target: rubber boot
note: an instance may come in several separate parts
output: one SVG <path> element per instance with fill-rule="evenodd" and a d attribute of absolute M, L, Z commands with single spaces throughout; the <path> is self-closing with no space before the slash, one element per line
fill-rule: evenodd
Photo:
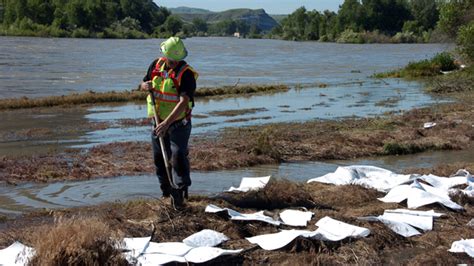
<path fill-rule="evenodd" d="M 162 192 L 162 198 L 167 198 L 171 196 L 171 190 L 172 190 L 170 186 L 165 185 L 161 185 L 160 187 Z"/>
<path fill-rule="evenodd" d="M 183 208 L 184 206 L 184 193 L 183 189 L 176 189 L 172 188 L 171 193 L 171 202 L 173 206 L 176 210 L 179 210 Z"/>

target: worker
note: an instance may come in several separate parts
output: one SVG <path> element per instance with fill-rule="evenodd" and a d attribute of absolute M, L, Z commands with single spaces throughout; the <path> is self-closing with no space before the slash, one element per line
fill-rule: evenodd
<path fill-rule="evenodd" d="M 171 196 L 171 201 L 175 208 L 182 208 L 187 194 L 188 188 L 191 184 L 190 173 L 190 166 L 188 156 L 188 143 L 192 127 L 191 120 L 191 112 L 194 105 L 194 95 L 198 74 L 184 60 L 188 53 L 182 40 L 177 37 L 172 37 L 161 43 L 160 49 L 163 56 L 154 60 L 150 65 L 140 85 L 141 90 L 150 92 L 147 99 L 147 111 L 149 117 L 153 117 L 152 146 L 154 162 L 163 197 L 167 198 Z M 167 171 L 162 151 L 168 153 L 164 156 L 170 159 L 171 171 Z M 161 137 L 165 148 L 161 149 L 159 137 Z"/>

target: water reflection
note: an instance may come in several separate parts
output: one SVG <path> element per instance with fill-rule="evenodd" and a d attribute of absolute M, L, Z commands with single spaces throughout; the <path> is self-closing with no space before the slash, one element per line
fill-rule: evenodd
<path fill-rule="evenodd" d="M 389 79 L 382 82 L 371 80 L 366 81 L 363 86 L 352 84 L 343 86 L 320 88 L 291 89 L 290 91 L 249 97 L 237 97 L 218 99 L 209 99 L 197 100 L 196 106 L 192 112 L 196 115 L 193 119 L 193 134 L 206 134 L 220 130 L 226 127 L 238 127 L 271 123 L 288 122 L 302 122 L 317 119 L 338 119 L 348 117 L 365 117 L 379 115 L 389 112 L 396 112 L 441 102 L 422 92 L 420 83 Z M 87 147 L 100 143 L 119 141 L 148 140 L 151 127 L 143 126 L 128 128 L 112 128 L 90 132 L 80 139 L 88 144 L 75 146 L 77 147 Z M 91 109 L 92 113 L 86 116 L 90 121 L 98 122 L 122 119 L 135 119 L 144 117 L 146 111 L 143 105 L 128 104 L 97 107 Z M 255 109 L 262 110 L 255 113 L 246 113 L 232 116 L 212 115 L 213 112 L 222 112 L 232 110 Z"/>

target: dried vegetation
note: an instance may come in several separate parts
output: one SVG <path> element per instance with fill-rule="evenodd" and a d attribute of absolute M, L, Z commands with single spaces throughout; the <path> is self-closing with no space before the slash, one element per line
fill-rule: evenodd
<path fill-rule="evenodd" d="M 216 136 L 193 136 L 190 146 L 190 159 L 193 170 L 209 170 L 228 169 L 265 164 L 274 164 L 284 161 L 344 159 L 350 159 L 368 156 L 409 154 L 432 150 L 457 150 L 471 147 L 474 139 L 474 128 L 472 124 L 474 113 L 468 103 L 474 101 L 469 97 L 464 97 L 464 102 L 443 104 L 436 106 L 412 110 L 399 115 L 361 119 L 346 119 L 338 121 L 313 121 L 302 123 L 285 123 L 227 129 Z M 44 181 L 85 179 L 149 173 L 154 173 L 150 143 L 146 142 L 128 142 L 100 145 L 88 150 L 69 150 L 59 154 L 55 152 L 46 154 L 17 157 L 8 155 L 0 159 L 0 180 L 8 182 L 29 181 Z M 438 123 L 434 128 L 423 129 L 423 124 L 428 121 Z M 140 120 L 139 124 L 145 124 L 144 120 Z M 128 120 L 123 124 L 131 124 Z"/>
<path fill-rule="evenodd" d="M 90 247 L 102 247 L 104 258 L 114 258 L 119 265 L 120 259 L 103 238 L 104 235 L 114 236 L 137 237 L 150 236 L 154 228 L 153 242 L 181 241 L 188 236 L 203 229 L 212 229 L 223 233 L 231 239 L 224 243 L 220 247 L 231 249 L 245 249 L 241 254 L 234 256 L 227 256 L 214 260 L 210 264 L 260 264 L 301 265 L 321 263 L 330 264 L 404 264 L 417 265 L 474 263 L 473 259 L 464 254 L 454 254 L 447 251 L 453 241 L 474 237 L 474 231 L 465 224 L 474 216 L 474 209 L 471 203 L 465 204 L 466 212 L 452 212 L 435 204 L 426 208 L 449 214 L 434 221 L 434 230 L 415 237 L 405 238 L 396 234 L 382 224 L 358 220 L 357 217 L 382 214 L 385 209 L 405 207 L 405 203 L 399 204 L 388 204 L 376 200 L 382 193 L 357 186 L 335 186 L 316 183 L 300 184 L 282 180 L 273 180 L 267 187 L 260 191 L 230 195 L 226 194 L 213 198 L 192 195 L 183 211 L 174 211 L 166 200 L 137 200 L 124 203 L 112 203 L 89 207 L 54 211 L 24 215 L 19 223 L 9 219 L 0 223 L 0 248 L 5 247 L 17 240 L 41 249 L 44 258 L 59 257 L 75 260 L 78 253 L 83 258 L 90 258 L 95 261 L 96 249 Z M 309 230 L 316 230 L 315 222 L 326 216 L 370 229 L 371 233 L 367 238 L 328 242 L 298 238 L 282 249 L 274 251 L 265 251 L 249 243 L 243 238 L 268 233 L 274 233 L 282 229 L 291 229 L 286 226 L 278 227 L 261 222 L 232 221 L 225 215 L 204 213 L 206 204 L 213 204 L 223 207 L 228 207 L 244 213 L 267 209 L 266 214 L 277 218 L 279 211 L 285 208 L 299 209 L 304 206 L 315 213 L 307 228 Z M 39 236 L 45 238 L 43 242 L 31 241 Z M 86 224 L 92 224 L 92 229 L 83 230 Z M 105 265 L 99 261 L 96 265 Z M 43 249 L 49 245 L 51 249 Z M 92 238 L 98 240 L 89 242 Z"/>
<path fill-rule="evenodd" d="M 98 92 L 90 91 L 83 93 L 76 93 L 68 95 L 56 96 L 51 96 L 40 98 L 30 98 L 26 97 L 7 99 L 0 99 L 0 110 L 18 109 L 42 107 L 47 107 L 67 105 L 69 106 L 74 105 L 89 104 L 127 102 L 138 101 L 143 102 L 146 98 L 146 92 L 135 90 L 130 91 L 124 91 L 118 92 L 114 91 L 108 92 Z M 195 97 L 226 96 L 245 94 L 263 93 L 288 91 L 289 87 L 285 85 L 250 85 L 229 86 L 210 88 L 199 88 L 195 93 Z"/>

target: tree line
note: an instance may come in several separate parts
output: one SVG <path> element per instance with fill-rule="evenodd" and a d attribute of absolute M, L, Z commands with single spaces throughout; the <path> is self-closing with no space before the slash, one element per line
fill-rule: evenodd
<path fill-rule="evenodd" d="M 94 37 L 125 38 L 144 37 L 157 31 L 167 31 L 164 28 L 171 13 L 165 8 L 157 6 L 152 0 L 1 0 L 1 9 L 2 27 L 5 35 L 23 35 L 69 37 Z"/>
<path fill-rule="evenodd" d="M 473 0 L 467 0 L 360 0 L 345 0 L 337 12 L 326 11 L 320 12 L 315 10 L 309 11 L 302 7 L 298 9 L 284 19 L 279 27 L 274 28 L 271 34 L 271 38 L 279 38 L 287 40 L 309 40 L 332 41 L 356 43 L 375 42 L 418 42 L 439 41 L 438 37 L 446 33 L 452 36 L 456 35 L 451 29 L 443 28 L 445 18 L 463 20 L 467 20 L 459 13 L 473 13 Z M 459 16 L 452 16 L 457 12 Z"/>
<path fill-rule="evenodd" d="M 254 25 L 250 25 L 240 20 L 225 20 L 211 24 L 199 18 L 195 18 L 191 23 L 186 23 L 178 16 L 172 14 L 167 8 L 158 6 L 151 0 L 0 0 L 0 34 L 5 35 L 37 36 L 52 37 L 83 37 L 106 38 L 132 38 L 165 37 L 172 35 L 197 36 L 225 36 L 232 35 L 236 32 L 256 37 L 261 31 Z"/>
<path fill-rule="evenodd" d="M 237 32 L 242 36 L 253 38 L 273 38 L 289 40 L 306 40 L 348 42 L 353 43 L 388 42 L 417 42 L 440 41 L 439 36 L 446 36 L 457 39 L 459 43 L 472 44 L 474 38 L 471 33 L 473 29 L 474 0 L 344 0 L 337 13 L 328 10 L 321 12 L 314 10 L 310 11 L 303 7 L 299 8 L 282 20 L 280 25 L 276 27 L 269 33 L 262 33 L 256 25 L 250 25 L 241 20 L 226 19 L 215 23 L 208 23 L 199 17 L 185 23 L 179 16 L 172 14 L 167 8 L 158 6 L 151 0 L 0 0 L 0 35 L 18 35 L 56 37 L 134 38 L 167 37 L 171 35 L 190 36 L 230 36 Z"/>

